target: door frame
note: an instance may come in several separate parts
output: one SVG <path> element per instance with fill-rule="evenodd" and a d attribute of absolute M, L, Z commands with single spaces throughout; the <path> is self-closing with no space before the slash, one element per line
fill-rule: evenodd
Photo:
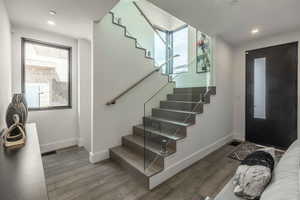
<path fill-rule="evenodd" d="M 284 43 L 275 45 L 271 45 L 266 47 L 259 48 L 248 50 L 245 51 L 245 74 L 245 108 L 244 106 L 245 111 L 244 115 L 245 119 L 245 126 L 244 128 L 245 136 L 244 138 L 246 142 L 247 140 L 247 125 L 248 127 L 247 120 L 247 107 L 249 103 L 247 99 L 248 85 L 249 87 L 250 82 L 249 78 L 247 75 L 248 71 L 247 60 L 247 56 L 249 52 L 254 51 L 267 49 L 275 47 L 279 47 L 289 45 L 296 44 L 298 48 L 297 49 L 297 65 L 296 72 L 297 76 L 296 93 L 297 98 L 296 111 L 296 123 L 297 133 L 297 137 L 299 140 L 298 127 L 298 118 L 299 120 L 298 113 L 298 103 L 299 98 L 298 94 L 299 86 L 298 88 L 299 82 L 299 41 L 294 41 L 292 42 Z"/>

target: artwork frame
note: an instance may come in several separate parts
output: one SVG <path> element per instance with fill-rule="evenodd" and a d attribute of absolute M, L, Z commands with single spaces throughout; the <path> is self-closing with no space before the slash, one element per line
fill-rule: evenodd
<path fill-rule="evenodd" d="M 211 38 L 207 35 L 199 31 L 197 31 L 196 34 L 196 73 L 207 73 L 211 71 L 212 67 L 212 51 Z"/>

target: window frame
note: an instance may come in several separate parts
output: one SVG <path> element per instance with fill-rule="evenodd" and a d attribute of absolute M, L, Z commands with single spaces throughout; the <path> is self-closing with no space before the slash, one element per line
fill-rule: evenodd
<path fill-rule="evenodd" d="M 170 30 L 170 31 L 155 25 L 154 26 L 156 30 L 163 32 L 166 34 L 166 42 L 171 48 L 172 49 L 166 48 L 166 59 L 170 58 L 174 56 L 173 47 L 174 42 L 173 37 L 174 33 L 181 30 L 190 27 L 186 24 L 185 24 L 173 30 Z M 176 74 L 185 73 L 189 71 L 186 71 L 174 73 L 174 59 L 171 59 L 166 65 L 165 75 L 166 74 Z M 187 65 L 183 65 L 176 67 L 179 68 L 183 68 L 188 67 L 189 63 L 185 64 Z M 187 50 L 187 53 L 189 53 L 189 50 Z"/>
<path fill-rule="evenodd" d="M 69 63 L 68 68 L 68 96 L 68 105 L 62 106 L 53 106 L 34 108 L 28 108 L 29 111 L 38 111 L 53 110 L 68 109 L 72 109 L 72 47 L 46 42 L 45 42 L 38 40 L 21 37 L 21 85 L 22 93 L 26 95 L 25 78 L 26 77 L 25 70 L 26 66 L 25 65 L 25 54 L 26 56 L 25 44 L 28 43 L 34 44 L 42 46 L 51 47 L 53 48 L 67 50 L 68 52 L 68 58 Z"/>

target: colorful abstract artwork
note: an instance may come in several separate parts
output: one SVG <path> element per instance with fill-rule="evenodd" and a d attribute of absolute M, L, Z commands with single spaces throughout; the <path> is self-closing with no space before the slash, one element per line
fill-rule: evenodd
<path fill-rule="evenodd" d="M 196 53 L 197 56 L 196 61 L 196 72 L 199 73 L 203 73 L 210 72 L 212 67 L 212 53 L 211 38 L 207 35 L 198 31 L 197 30 L 197 34 Z"/>

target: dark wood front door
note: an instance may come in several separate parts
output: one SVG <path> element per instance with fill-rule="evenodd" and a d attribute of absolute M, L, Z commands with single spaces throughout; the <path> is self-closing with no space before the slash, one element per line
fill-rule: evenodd
<path fill-rule="evenodd" d="M 298 42 L 269 47 L 261 49 L 248 51 L 246 53 L 246 140 L 252 142 L 264 145 L 269 145 L 285 149 L 294 141 L 297 139 L 297 84 L 298 50 Z"/>

